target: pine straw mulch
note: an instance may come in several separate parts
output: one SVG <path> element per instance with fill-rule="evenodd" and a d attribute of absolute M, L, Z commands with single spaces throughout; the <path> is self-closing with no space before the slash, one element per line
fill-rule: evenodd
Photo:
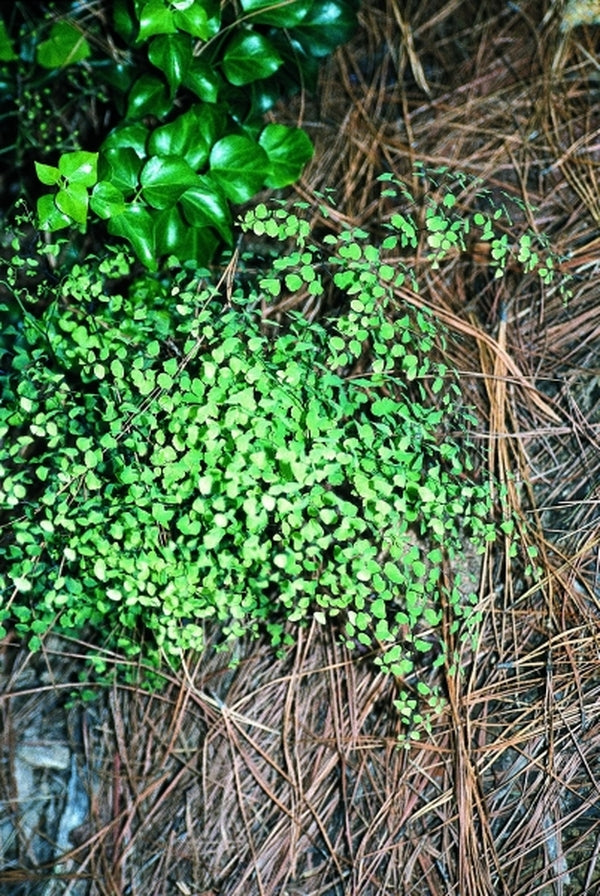
<path fill-rule="evenodd" d="M 277 116 L 303 122 L 318 145 L 315 160 L 296 192 L 304 199 L 335 185 L 338 215 L 367 228 L 376 226 L 382 211 L 375 178 L 384 170 L 409 178 L 415 161 L 466 171 L 526 202 L 530 211 L 514 218 L 513 240 L 526 225 L 548 233 L 573 277 L 573 296 L 566 307 L 558 294 L 515 272 L 495 282 L 477 248 L 433 271 L 417 256 L 423 293 L 447 327 L 446 354 L 460 372 L 463 395 L 479 411 L 481 455 L 502 482 L 518 519 L 516 558 L 499 542 L 480 567 L 481 633 L 475 649 L 463 648 L 463 677 L 444 681 L 450 704 L 431 732 L 408 750 L 397 750 L 398 723 L 392 708 L 396 684 L 376 674 L 365 658 L 350 657 L 327 631 L 310 628 L 281 660 L 260 644 L 242 644 L 237 669 L 228 669 L 226 656 L 209 651 L 153 697 L 121 686 L 80 712 L 82 762 L 93 779 L 91 816 L 52 891 L 97 896 L 251 896 L 376 896 L 479 896 L 596 894 L 600 879 L 600 669 L 600 451 L 600 370 L 596 354 L 600 329 L 596 307 L 600 210 L 595 174 L 600 160 L 598 31 L 592 27 L 560 32 L 560 3 L 499 4 L 493 0 L 382 0 L 364 4 L 358 36 L 326 63 L 318 99 L 299 98 Z M 6 646 L 14 673 L 3 699 L 5 731 L 19 732 L 12 717 L 25 653 Z M 13 870 L 3 878 L 6 893 L 49 892 L 26 871 Z M 45 661 L 66 693 L 75 658 L 48 648 Z M 526 569 L 527 549 L 537 551 L 538 577 Z M 476 199 L 467 187 L 460 200 L 466 207 Z"/>

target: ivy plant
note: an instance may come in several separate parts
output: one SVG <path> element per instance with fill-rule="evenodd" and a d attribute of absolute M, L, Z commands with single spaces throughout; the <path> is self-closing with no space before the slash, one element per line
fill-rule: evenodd
<path fill-rule="evenodd" d="M 72 24 L 55 23 L 44 46 L 43 60 L 77 61 L 92 68 L 109 88 L 119 119 L 96 153 L 81 150 L 63 154 L 55 166 L 40 159 L 35 166 L 41 182 L 58 190 L 40 197 L 37 208 L 41 228 L 52 231 L 74 225 L 85 231 L 90 213 L 105 222 L 109 234 L 127 241 L 137 256 L 150 270 L 157 270 L 163 259 L 173 255 L 178 261 L 208 262 L 218 245 L 232 243 L 231 204 L 245 203 L 264 187 L 278 189 L 296 181 L 314 151 L 310 140 L 303 130 L 264 120 L 264 115 L 284 93 L 315 83 L 318 60 L 352 35 L 356 21 L 354 0 L 293 0 L 279 5 L 267 0 L 240 0 L 239 4 L 220 4 L 212 0 L 116 0 L 113 18 L 116 39 L 127 48 L 115 58 L 88 60 L 89 48 L 84 37 L 76 44 Z M 85 166 L 94 177 L 65 176 L 64 170 L 80 172 Z"/>

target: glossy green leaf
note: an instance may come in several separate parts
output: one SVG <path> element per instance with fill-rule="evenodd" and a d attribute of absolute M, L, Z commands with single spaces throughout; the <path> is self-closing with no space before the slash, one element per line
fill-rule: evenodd
<path fill-rule="evenodd" d="M 214 67 L 198 58 L 193 58 L 189 66 L 183 81 L 183 85 L 206 103 L 216 103 L 223 81 Z"/>
<path fill-rule="evenodd" d="M 336 47 L 350 39 L 356 29 L 357 21 L 354 9 L 346 0 L 315 0 L 309 12 L 300 24 L 292 29 L 290 36 L 300 42 L 308 54 L 315 57 L 323 57 L 329 55 Z"/>
<path fill-rule="evenodd" d="M 137 73 L 132 65 L 122 61 L 110 59 L 98 60 L 94 71 L 97 79 L 108 86 L 118 94 L 125 96 L 130 89 L 137 75 Z M 115 105 L 120 115 L 122 111 L 122 107 L 121 96 L 115 96 Z"/>
<path fill-rule="evenodd" d="M 5 62 L 9 62 L 18 58 L 17 54 L 15 53 L 4 22 L 0 17 L 0 61 Z"/>
<path fill-rule="evenodd" d="M 301 23 L 306 16 L 313 4 L 313 0 L 241 0 L 241 6 L 245 13 L 250 15 L 247 20 L 252 24 L 266 24 L 281 28 L 291 28 Z"/>
<path fill-rule="evenodd" d="M 112 183 L 104 181 L 99 181 L 94 188 L 90 200 L 90 206 L 95 213 L 102 219 L 108 219 L 123 212 L 125 208 L 125 203 L 123 193 Z"/>
<path fill-rule="evenodd" d="M 139 121 L 131 124 L 120 125 L 111 131 L 102 144 L 102 151 L 106 152 L 112 150 L 116 150 L 120 151 L 129 149 L 133 149 L 140 159 L 146 156 L 146 147 L 149 135 L 149 129 Z"/>
<path fill-rule="evenodd" d="M 206 142 L 207 146 L 211 147 L 224 135 L 229 124 L 228 118 L 223 107 L 204 103 L 194 105 L 190 110 L 194 117 L 198 134 L 202 136 Z"/>
<path fill-rule="evenodd" d="M 98 153 L 93 153 L 85 151 L 78 151 L 62 154 L 59 160 L 58 169 L 61 175 L 68 180 L 70 184 L 76 183 L 86 187 L 91 187 L 97 182 L 97 173 Z"/>
<path fill-rule="evenodd" d="M 139 15 L 139 25 L 138 42 L 144 42 L 157 35 L 172 34 L 176 33 L 177 29 L 175 24 L 173 11 L 170 7 L 166 6 L 163 0 L 150 0 L 142 5 Z"/>
<path fill-rule="evenodd" d="M 38 44 L 36 51 L 36 56 L 38 64 L 45 68 L 52 69 L 64 67 L 81 61 L 91 56 L 91 50 L 88 41 L 78 28 L 66 21 L 54 22 L 51 28 L 49 39 Z"/>
<path fill-rule="evenodd" d="M 211 145 L 201 132 L 198 126 L 198 117 L 194 109 L 190 109 L 170 123 L 157 128 L 153 131 L 148 144 L 149 152 L 154 155 L 167 156 L 178 156 L 184 159 L 192 169 L 197 170 L 208 161 L 209 153 Z"/>
<path fill-rule="evenodd" d="M 138 20 L 133 16 L 129 0 L 114 0 L 113 5 L 113 23 L 116 31 L 128 44 L 132 44 L 137 36 L 138 28 Z"/>
<path fill-rule="evenodd" d="M 173 96 L 184 80 L 189 69 L 193 54 L 192 38 L 186 34 L 177 33 L 155 37 L 149 44 L 148 55 L 150 62 L 164 73 Z"/>
<path fill-rule="evenodd" d="M 110 234 L 126 239 L 131 245 L 136 255 L 149 270 L 156 271 L 158 267 L 158 262 L 155 244 L 154 223 L 152 216 L 144 206 L 137 204 L 129 204 L 122 213 L 109 219 L 107 227 Z"/>
<path fill-rule="evenodd" d="M 283 60 L 269 39 L 258 33 L 250 31 L 241 31 L 231 40 L 225 51 L 222 64 L 225 76 L 230 83 L 236 86 L 242 86 L 268 77 L 278 70 Z"/>
<path fill-rule="evenodd" d="M 179 116 L 173 121 L 167 124 L 160 126 L 152 131 L 148 144 L 148 151 L 150 155 L 175 156 L 184 156 L 189 147 L 194 135 L 194 117 L 189 112 Z"/>
<path fill-rule="evenodd" d="M 272 77 L 267 79 L 254 82 L 249 85 L 245 88 L 245 92 L 248 98 L 250 108 L 253 114 L 262 116 L 267 112 L 281 99 L 284 94 L 281 82 L 281 69 Z"/>
<path fill-rule="evenodd" d="M 184 215 L 191 225 L 200 227 L 213 226 L 227 243 L 231 243 L 232 237 L 230 208 L 224 192 L 209 176 L 198 176 L 196 185 L 184 192 L 180 198 L 180 202 Z"/>
<path fill-rule="evenodd" d="M 212 228 L 192 227 L 187 227 L 185 238 L 177 252 L 177 256 L 181 261 L 192 260 L 199 264 L 208 264 L 213 257 L 215 252 L 221 241 Z"/>
<path fill-rule="evenodd" d="M 194 0 L 194 2 L 178 3 L 174 4 L 175 8 L 174 15 L 174 21 L 178 29 L 186 32 L 195 38 L 202 40 L 208 40 L 216 33 L 215 28 L 218 30 L 219 20 L 210 19 L 206 8 L 207 4 L 201 0 Z"/>
<path fill-rule="evenodd" d="M 143 163 L 133 148 L 125 147 L 112 149 L 102 153 L 99 167 L 101 179 L 109 181 L 127 197 L 139 189 L 139 177 Z"/>
<path fill-rule="evenodd" d="M 188 163 L 178 156 L 155 156 L 150 158 L 141 171 L 140 179 L 143 197 L 148 204 L 158 209 L 162 209 L 174 206 L 181 194 L 197 183 L 198 177 Z"/>
<path fill-rule="evenodd" d="M 141 118 L 150 115 L 160 119 L 172 109 L 172 102 L 168 95 L 165 85 L 158 78 L 145 74 L 135 81 L 130 90 L 127 108 L 127 117 L 132 119 Z"/>
<path fill-rule="evenodd" d="M 77 183 L 73 183 L 64 188 L 59 190 L 55 198 L 56 205 L 61 212 L 71 218 L 77 223 L 81 225 L 85 225 L 87 217 L 89 202 L 89 194 L 87 189 L 83 184 Z"/>
<path fill-rule="evenodd" d="M 47 185 L 55 185 L 60 182 L 61 176 L 59 169 L 53 166 L 50 166 L 36 161 L 34 163 L 37 176 L 41 183 Z"/>
<path fill-rule="evenodd" d="M 312 157 L 314 148 L 307 134 L 302 130 L 295 128 L 290 128 L 280 124 L 270 123 L 265 128 L 260 136 L 259 143 L 267 154 L 270 165 L 268 174 L 265 178 L 265 185 L 274 189 L 281 188 L 295 182 L 300 176 L 305 165 Z"/>
<path fill-rule="evenodd" d="M 40 229 L 47 231 L 56 231 L 72 225 L 72 219 L 61 212 L 57 206 L 53 195 L 43 195 L 37 201 L 37 213 Z"/>
<path fill-rule="evenodd" d="M 175 255 L 181 258 L 180 250 L 186 239 L 186 233 L 189 228 L 189 224 L 185 223 L 176 207 L 169 207 L 154 215 L 155 238 L 157 253 L 159 256 L 170 255 Z"/>
<path fill-rule="evenodd" d="M 229 127 L 223 134 L 231 133 L 231 121 L 235 122 L 239 127 L 243 123 L 244 133 L 252 139 L 257 139 L 262 122 L 254 117 L 252 103 L 252 92 L 253 84 L 246 85 L 243 89 L 235 87 L 223 77 L 223 87 L 219 96 L 219 103 L 226 109 L 229 120 Z M 263 84 L 262 80 L 254 83 Z M 253 128 L 256 133 L 251 133 Z"/>
<path fill-rule="evenodd" d="M 315 92 L 318 87 L 318 79 L 320 67 L 318 58 L 312 54 L 310 47 L 302 44 L 300 40 L 294 38 L 295 29 L 290 29 L 286 34 L 286 42 L 277 41 L 277 46 L 285 63 L 277 74 L 277 80 L 281 89 L 286 92 L 292 92 L 297 89 L 296 85 L 300 82 L 307 91 Z"/>
<path fill-rule="evenodd" d="M 226 195 L 232 202 L 239 203 L 246 202 L 259 191 L 269 170 L 269 159 L 261 146 L 244 136 L 231 135 L 221 139 L 214 145 L 210 155 L 210 172 L 213 178 L 221 187 Z"/>

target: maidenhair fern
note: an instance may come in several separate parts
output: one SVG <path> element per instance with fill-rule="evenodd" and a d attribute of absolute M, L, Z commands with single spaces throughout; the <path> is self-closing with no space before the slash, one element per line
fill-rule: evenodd
<path fill-rule="evenodd" d="M 457 581 L 441 581 L 442 562 L 462 555 L 468 542 L 480 551 L 495 534 L 489 488 L 474 477 L 468 444 L 447 434 L 469 426 L 454 375 L 432 359 L 437 330 L 433 316 L 398 298 L 398 288 L 414 277 L 398 256 L 419 237 L 411 213 L 393 213 L 380 246 L 360 229 L 330 234 L 317 245 L 299 211 L 261 205 L 246 215 L 242 227 L 287 247 L 258 278 L 238 277 L 227 305 L 205 270 L 135 280 L 128 260 L 118 253 L 79 265 L 56 287 L 42 281 L 42 297 L 22 279 L 18 254 L 5 276 L 15 300 L 1 307 L 7 325 L 0 343 L 0 498 L 3 516 L 0 546 L 0 623 L 13 627 L 37 649 L 45 632 L 88 633 L 98 642 L 151 664 L 177 663 L 184 650 L 203 650 L 205 625 L 218 626 L 224 641 L 265 632 L 275 646 L 293 642 L 295 628 L 313 619 L 336 627 L 346 644 L 368 649 L 384 671 L 413 684 L 435 706 L 438 699 L 417 676 L 422 663 L 441 665 L 449 659 L 441 625 L 444 604 L 456 632 L 467 633 L 477 622 L 476 600 Z M 342 313 L 318 324 L 296 313 L 283 316 L 279 327 L 266 327 L 258 310 L 262 303 L 301 289 L 317 295 L 332 289 Z M 405 717 L 415 710 L 413 692 L 406 690 L 397 707 Z M 461 233 L 455 220 L 428 233 Z M 431 247 L 438 263 L 444 243 Z"/>

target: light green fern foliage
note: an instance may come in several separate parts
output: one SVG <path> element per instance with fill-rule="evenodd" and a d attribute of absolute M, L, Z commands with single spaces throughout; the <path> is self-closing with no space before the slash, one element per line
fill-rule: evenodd
<path fill-rule="evenodd" d="M 265 632 L 275 646 L 293 642 L 295 628 L 313 619 L 336 626 L 346 644 L 366 650 L 383 670 L 410 684 L 399 697 L 398 709 L 407 718 L 415 713 L 416 694 L 437 707 L 439 698 L 419 676 L 419 669 L 452 661 L 441 625 L 444 606 L 452 637 L 468 637 L 478 623 L 477 600 L 458 580 L 442 582 L 442 562 L 461 556 L 467 543 L 481 552 L 495 534 L 489 487 L 475 476 L 469 442 L 451 435 L 471 426 L 454 374 L 433 358 L 438 328 L 432 315 L 398 297 L 398 287 L 414 282 L 413 272 L 402 258 L 421 238 L 412 211 L 393 211 L 380 244 L 360 229 L 332 233 L 315 242 L 301 209 L 260 205 L 244 217 L 243 228 L 277 247 L 274 263 L 257 277 L 239 271 L 226 302 L 207 270 L 183 271 L 177 276 L 133 276 L 130 260 L 119 252 L 75 266 L 60 282 L 32 278 L 44 257 L 25 260 L 18 252 L 4 274 L 9 297 L 0 308 L 4 324 L 0 341 L 0 625 L 11 626 L 36 649 L 47 630 L 81 635 L 152 665 L 177 664 L 184 651 L 204 649 L 206 624 L 219 629 L 224 642 Z M 277 328 L 264 324 L 260 304 L 299 291 L 318 296 L 328 292 L 341 312 L 319 323 L 295 313 L 282 316 Z M 427 225 L 434 262 L 475 224 L 453 216 L 450 198 Z M 402 185 L 386 184 L 402 204 L 408 195 Z"/>

